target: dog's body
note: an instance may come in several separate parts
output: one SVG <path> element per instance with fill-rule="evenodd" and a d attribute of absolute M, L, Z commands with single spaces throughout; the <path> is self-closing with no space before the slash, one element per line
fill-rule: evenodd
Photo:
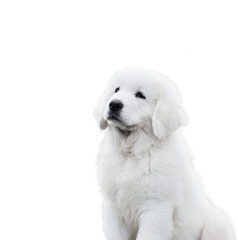
<path fill-rule="evenodd" d="M 106 129 L 105 137 L 101 145 L 98 162 L 98 171 L 100 187 L 103 194 L 103 214 L 104 230 L 107 240 L 231 240 L 235 239 L 229 221 L 224 214 L 210 203 L 205 196 L 198 182 L 192 166 L 190 154 L 178 128 L 186 123 L 186 117 L 179 94 L 174 84 L 166 77 L 160 74 L 140 69 L 127 69 L 114 75 L 96 109 L 96 116 L 102 129 Z"/>

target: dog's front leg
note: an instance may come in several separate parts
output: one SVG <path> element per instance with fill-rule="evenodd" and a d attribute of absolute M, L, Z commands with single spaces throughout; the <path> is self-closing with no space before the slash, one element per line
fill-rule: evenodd
<path fill-rule="evenodd" d="M 115 208 L 114 203 L 109 200 L 105 198 L 103 200 L 103 228 L 105 236 L 107 240 L 129 240 L 129 237 L 128 232 L 124 224 L 119 218 L 117 211 Z"/>
<path fill-rule="evenodd" d="M 172 206 L 166 203 L 160 203 L 152 201 L 147 201 L 145 208 L 142 215 L 141 215 L 138 234 L 136 240 L 171 240 L 173 236 L 173 211 L 174 211 Z"/>

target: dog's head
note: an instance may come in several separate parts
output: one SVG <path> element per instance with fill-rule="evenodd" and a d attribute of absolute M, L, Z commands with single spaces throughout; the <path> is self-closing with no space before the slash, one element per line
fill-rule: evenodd
<path fill-rule="evenodd" d="M 132 68 L 116 72 L 109 82 L 94 112 L 94 114 L 99 123 L 101 129 L 105 129 L 109 125 L 124 131 L 135 131 L 141 128 L 150 127 L 155 136 L 161 139 L 165 138 L 172 132 L 182 126 L 187 122 L 187 117 L 183 107 L 181 98 L 178 90 L 175 84 L 167 77 L 161 74 L 154 72 L 138 68 Z"/>

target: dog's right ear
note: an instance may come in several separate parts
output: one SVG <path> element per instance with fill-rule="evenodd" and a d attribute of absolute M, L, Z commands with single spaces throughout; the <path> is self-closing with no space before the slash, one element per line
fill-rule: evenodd
<path fill-rule="evenodd" d="M 103 113 L 107 102 L 112 93 L 111 87 L 110 87 L 108 83 L 108 86 L 104 90 L 95 108 L 93 113 L 99 125 L 99 126 L 102 130 L 106 129 L 108 125 L 107 121 L 103 118 Z"/>

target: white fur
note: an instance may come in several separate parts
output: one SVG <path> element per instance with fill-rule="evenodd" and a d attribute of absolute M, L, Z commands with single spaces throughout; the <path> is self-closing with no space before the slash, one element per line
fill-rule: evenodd
<path fill-rule="evenodd" d="M 231 240 L 235 238 L 229 221 L 222 211 L 214 207 L 206 198 L 199 184 L 191 162 L 191 156 L 180 132 L 179 128 L 186 124 L 187 120 L 178 89 L 167 76 L 146 70 L 135 68 L 137 69 L 128 69 L 118 72 L 113 76 L 95 110 L 95 115 L 101 128 L 105 130 L 105 137 L 101 145 L 98 160 L 98 172 L 99 182 L 103 196 L 103 220 L 106 240 Z M 109 102 L 116 99 L 122 101 L 124 105 L 121 114 L 122 122 L 108 121 Z M 135 98 L 136 91 L 142 91 L 146 99 Z M 116 87 L 120 87 L 119 91 L 114 93 Z"/>

